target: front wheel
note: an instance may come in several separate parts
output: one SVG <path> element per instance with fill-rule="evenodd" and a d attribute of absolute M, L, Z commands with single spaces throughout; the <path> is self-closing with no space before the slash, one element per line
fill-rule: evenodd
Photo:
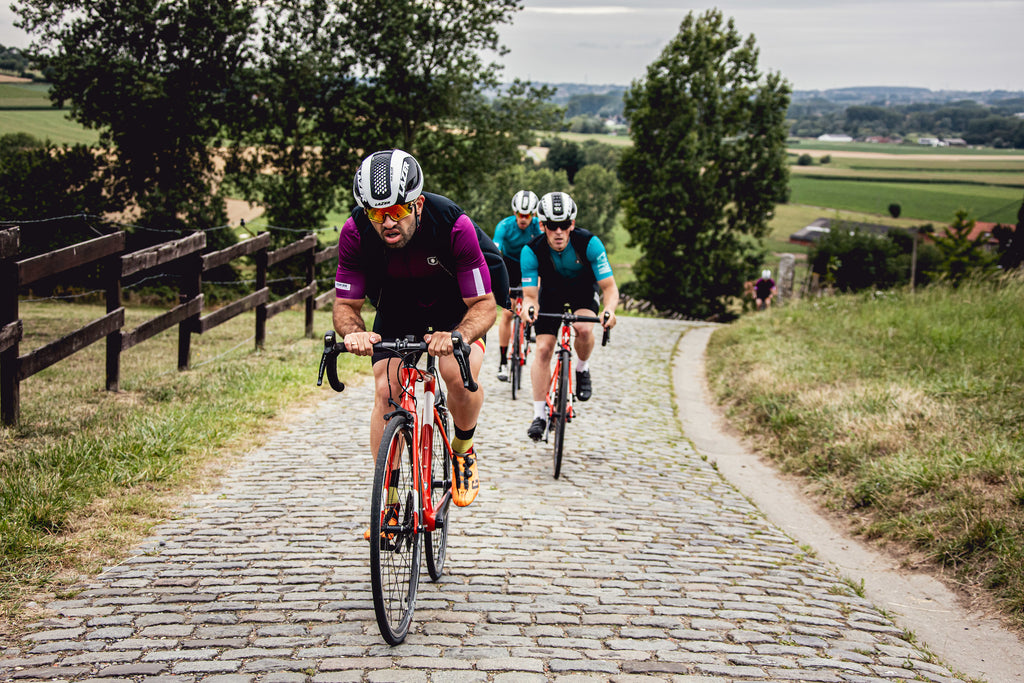
<path fill-rule="evenodd" d="M 411 420 L 395 415 L 386 426 L 376 460 L 373 490 L 371 499 L 370 546 L 371 583 L 374 609 L 381 634 L 388 645 L 397 645 L 405 639 L 412 620 L 419 577 L 420 557 L 420 538 L 416 527 L 421 512 L 416 509 L 413 469 L 413 424 Z"/>
<path fill-rule="evenodd" d="M 426 564 L 431 581 L 438 581 L 443 573 L 450 519 L 452 475 L 452 462 L 444 441 L 451 432 L 450 419 L 446 411 L 437 410 L 438 419 L 433 422 L 431 454 L 431 495 L 432 507 L 437 521 L 434 531 L 425 534 Z"/>
<path fill-rule="evenodd" d="M 559 478 L 562 461 L 565 429 L 568 416 L 568 394 L 570 363 L 567 358 L 561 358 L 558 363 L 559 369 L 559 375 L 554 405 L 556 410 L 552 416 L 553 444 L 553 475 L 555 479 Z"/>

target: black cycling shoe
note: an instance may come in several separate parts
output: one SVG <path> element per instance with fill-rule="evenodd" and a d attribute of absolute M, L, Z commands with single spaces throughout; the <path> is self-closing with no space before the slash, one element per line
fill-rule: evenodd
<path fill-rule="evenodd" d="M 535 441 L 539 441 L 543 438 L 546 425 L 546 420 L 542 418 L 538 417 L 533 419 L 532 423 L 528 429 L 528 436 Z"/>
<path fill-rule="evenodd" d="M 576 398 L 581 401 L 586 401 L 590 399 L 592 394 L 592 384 L 589 370 L 585 371 L 576 371 L 575 375 L 576 379 Z"/>

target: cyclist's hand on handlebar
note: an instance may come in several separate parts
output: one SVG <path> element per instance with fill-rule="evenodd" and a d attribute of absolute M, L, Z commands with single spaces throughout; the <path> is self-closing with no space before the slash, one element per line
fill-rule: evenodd
<path fill-rule="evenodd" d="M 536 304 L 531 304 L 528 302 L 524 302 L 522 309 L 522 313 L 521 317 L 524 322 L 528 324 L 533 324 L 537 318 L 537 309 Z"/>
<path fill-rule="evenodd" d="M 454 349 L 454 345 L 451 332 L 439 331 L 424 336 L 424 341 L 428 342 L 428 347 L 427 351 L 429 355 L 440 357 L 453 355 Z"/>
<path fill-rule="evenodd" d="M 602 325 L 603 328 L 609 330 L 613 328 L 617 324 L 617 319 L 614 311 L 610 311 L 606 309 L 602 317 L 603 320 Z M 606 320 L 603 316 L 607 316 Z"/>
<path fill-rule="evenodd" d="M 345 348 L 348 352 L 361 356 L 368 356 L 373 354 L 373 344 L 381 341 L 381 336 L 373 332 L 362 331 L 346 334 L 344 338 Z"/>

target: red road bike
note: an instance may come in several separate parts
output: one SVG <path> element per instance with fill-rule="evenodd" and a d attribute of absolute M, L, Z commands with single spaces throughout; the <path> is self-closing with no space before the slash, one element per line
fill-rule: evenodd
<path fill-rule="evenodd" d="M 405 640 L 412 620 L 420 573 L 421 536 L 426 546 L 426 564 L 431 580 L 436 581 L 441 577 L 445 561 L 450 520 L 453 455 L 450 441 L 451 421 L 446 405 L 443 384 L 436 367 L 436 357 L 427 355 L 426 370 L 416 366 L 428 345 L 411 336 L 404 339 L 384 340 L 374 345 L 374 352 L 391 352 L 401 363 L 399 370 L 400 392 L 399 401 L 391 400 L 393 411 L 384 416 L 387 422 L 376 457 L 370 511 L 370 550 L 371 584 L 375 615 L 382 637 L 392 646 Z M 343 342 L 337 342 L 334 331 L 325 334 L 317 385 L 321 386 L 325 371 L 331 387 L 339 392 L 345 389 L 337 374 L 337 356 L 346 350 Z M 478 387 L 471 374 L 468 361 L 470 349 L 458 333 L 454 331 L 455 355 L 465 388 L 475 392 Z"/>
<path fill-rule="evenodd" d="M 545 441 L 549 432 L 553 436 L 553 475 L 556 480 L 560 475 L 563 454 L 565 427 L 575 417 L 572 364 L 572 342 L 574 331 L 573 322 L 605 323 L 611 315 L 606 311 L 601 319 L 591 316 L 581 316 L 574 314 L 566 305 L 566 310 L 560 314 L 539 312 L 538 316 L 557 318 L 561 321 L 555 352 L 556 360 L 549 383 L 546 397 L 548 420 Z M 610 339 L 610 330 L 605 327 L 602 338 L 602 346 L 606 346 Z M 533 317 L 532 307 L 529 316 Z"/>
<path fill-rule="evenodd" d="M 511 336 L 508 353 L 509 381 L 511 385 L 512 398 L 514 401 L 521 390 L 522 378 L 530 348 L 531 336 L 531 326 L 521 320 L 523 304 L 523 291 L 521 287 L 510 289 L 514 316 L 512 321 Z"/>

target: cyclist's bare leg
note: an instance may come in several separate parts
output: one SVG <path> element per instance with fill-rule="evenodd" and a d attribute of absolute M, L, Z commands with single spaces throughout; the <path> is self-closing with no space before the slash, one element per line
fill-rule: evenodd
<path fill-rule="evenodd" d="M 484 389 L 482 384 L 476 392 L 470 392 L 463 385 L 457 362 L 453 356 L 445 356 L 438 359 L 438 368 L 447 388 L 447 404 L 454 423 L 459 429 L 467 430 L 475 427 L 481 410 L 484 398 Z M 474 381 L 479 378 L 484 358 L 484 353 L 477 344 L 472 344 L 469 362 L 470 368 Z"/>
<path fill-rule="evenodd" d="M 375 385 L 375 398 L 370 420 L 370 442 L 371 454 L 375 459 L 386 424 L 383 417 L 395 408 L 389 404 L 389 398 L 393 397 L 396 402 L 400 401 L 401 389 L 398 373 L 401 363 L 398 359 L 381 359 L 373 365 Z"/>
<path fill-rule="evenodd" d="M 511 335 L 511 322 L 514 314 L 510 310 L 502 309 L 500 318 L 498 331 L 499 343 L 499 347 L 506 347 L 510 345 Z M 500 359 L 500 362 L 505 362 L 505 359 Z"/>
<path fill-rule="evenodd" d="M 551 372 L 550 365 L 555 344 L 555 335 L 547 334 L 538 334 L 536 344 L 534 348 L 534 359 L 531 369 L 531 382 L 534 401 L 542 401 L 546 398 Z"/>
<path fill-rule="evenodd" d="M 595 346 L 594 323 L 578 322 L 573 325 L 576 333 L 574 346 L 578 359 L 582 361 L 588 360 Z M 596 317 L 596 313 L 587 309 L 580 309 L 574 312 L 577 315 L 583 316 Z"/>

